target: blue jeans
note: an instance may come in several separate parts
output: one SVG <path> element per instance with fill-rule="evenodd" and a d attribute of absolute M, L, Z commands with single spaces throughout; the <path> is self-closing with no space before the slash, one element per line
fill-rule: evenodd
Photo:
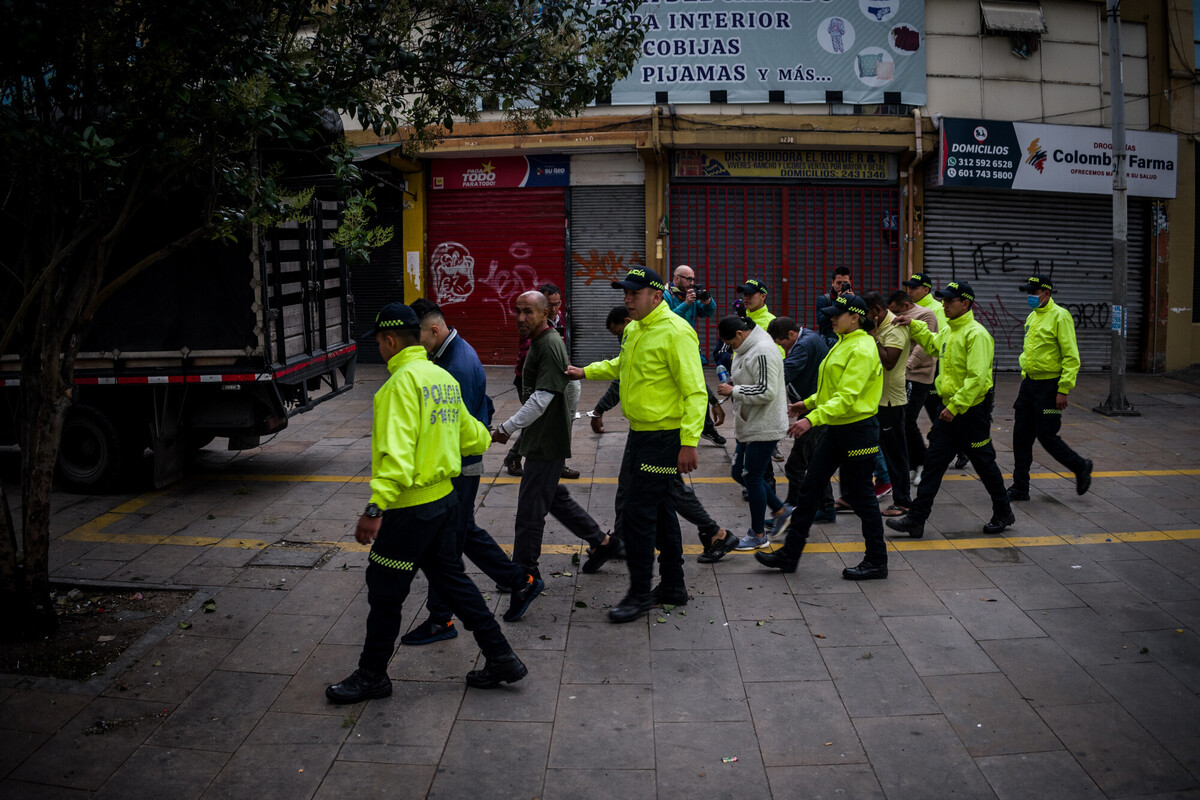
<path fill-rule="evenodd" d="M 777 443 L 773 441 L 737 442 L 731 473 L 732 478 L 747 489 L 751 518 L 751 529 L 755 535 L 762 535 L 764 531 L 765 510 L 768 505 L 775 512 L 784 506 L 783 502 L 767 487 L 766 478 L 772 468 L 772 455 Z"/>

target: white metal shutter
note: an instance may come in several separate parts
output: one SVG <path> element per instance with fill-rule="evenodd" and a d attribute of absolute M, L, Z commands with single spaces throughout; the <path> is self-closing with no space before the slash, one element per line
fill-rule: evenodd
<path fill-rule="evenodd" d="M 631 186 L 575 186 L 570 189 L 570 282 L 566 299 L 570 312 L 572 363 L 581 365 L 614 357 L 619 344 L 604 326 L 609 310 L 623 303 L 623 294 L 611 287 L 611 281 L 623 277 L 632 266 L 645 266 L 645 214 L 643 185 Z"/>
<path fill-rule="evenodd" d="M 1028 309 L 1025 295 L 1017 289 L 1030 274 L 1050 276 L 1056 288 L 1055 302 L 1066 307 L 1074 316 L 1083 371 L 1108 370 L 1111 350 L 1112 211 L 1110 197 L 1068 194 L 926 189 L 925 198 L 925 270 L 939 287 L 955 279 L 968 281 L 977 293 L 976 317 L 995 338 L 995 369 L 1017 371 Z M 1146 314 L 1148 201 L 1132 197 L 1129 204 L 1127 301 L 1129 317 L 1126 369 L 1138 369 L 1146 332 Z"/>

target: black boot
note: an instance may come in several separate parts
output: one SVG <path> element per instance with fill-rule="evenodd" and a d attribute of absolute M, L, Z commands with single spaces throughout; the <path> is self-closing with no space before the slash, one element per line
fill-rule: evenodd
<path fill-rule="evenodd" d="M 755 552 L 755 559 L 761 564 L 768 567 L 779 570 L 785 573 L 793 573 L 796 571 L 799 559 L 787 556 L 782 548 L 771 552 Z"/>
<path fill-rule="evenodd" d="M 610 610 L 608 616 L 612 622 L 621 623 L 633 621 L 645 615 L 652 606 L 652 595 L 642 595 L 628 594 L 618 605 Z"/>
<path fill-rule="evenodd" d="M 654 606 L 670 605 L 675 606 L 679 606 L 686 605 L 689 599 L 690 599 L 685 587 L 664 587 L 661 583 L 652 590 L 651 597 Z"/>
<path fill-rule="evenodd" d="M 510 649 L 506 654 L 492 658 L 487 658 L 484 668 L 470 671 L 466 676 L 467 685 L 474 688 L 487 689 L 497 688 L 501 683 L 513 683 L 520 680 L 528 674 L 528 669 Z"/>
<path fill-rule="evenodd" d="M 392 684 L 386 673 L 377 674 L 361 669 L 356 670 L 350 676 L 338 683 L 327 687 L 325 694 L 329 701 L 336 704 L 351 704 L 360 702 L 368 699 L 388 697 L 392 694 Z"/>

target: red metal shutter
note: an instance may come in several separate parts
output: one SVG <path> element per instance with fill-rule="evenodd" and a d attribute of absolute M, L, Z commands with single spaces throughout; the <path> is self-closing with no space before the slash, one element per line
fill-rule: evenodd
<path fill-rule="evenodd" d="M 517 296 L 550 281 L 564 289 L 566 212 L 563 188 L 532 189 L 506 189 L 431 192 L 428 225 L 429 280 L 427 295 L 442 306 L 446 318 L 475 349 L 485 364 L 511 365 L 516 363 L 519 341 L 513 310 Z"/>

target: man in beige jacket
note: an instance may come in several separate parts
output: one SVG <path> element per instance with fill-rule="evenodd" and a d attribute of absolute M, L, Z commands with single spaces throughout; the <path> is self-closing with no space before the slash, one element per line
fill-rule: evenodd
<path fill-rule="evenodd" d="M 913 472 L 912 486 L 919 485 L 925 461 L 925 441 L 917 424 L 917 419 L 933 387 L 936 370 L 936 356 L 928 353 L 914 342 L 911 348 L 906 368 L 906 385 L 908 400 L 905 411 L 905 433 L 910 468 Z M 898 316 L 902 315 L 925 322 L 931 333 L 937 333 L 938 323 L 934 310 L 914 304 L 911 296 L 906 291 L 897 291 L 888 297 L 888 310 Z"/>

